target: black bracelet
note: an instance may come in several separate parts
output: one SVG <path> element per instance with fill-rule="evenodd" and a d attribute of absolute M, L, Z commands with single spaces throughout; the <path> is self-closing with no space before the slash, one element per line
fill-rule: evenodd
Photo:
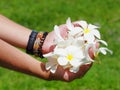
<path fill-rule="evenodd" d="M 28 43 L 26 48 L 26 52 L 29 54 L 33 54 L 33 46 L 36 39 L 36 37 L 38 33 L 39 32 L 33 31 L 32 31 L 29 37 Z"/>
<path fill-rule="evenodd" d="M 40 43 L 39 47 L 40 45 L 38 54 L 40 58 L 45 58 L 43 57 L 42 48 L 43 44 L 45 39 L 46 39 L 46 37 L 48 34 L 48 32 L 44 32 L 42 38 L 40 42 Z"/>

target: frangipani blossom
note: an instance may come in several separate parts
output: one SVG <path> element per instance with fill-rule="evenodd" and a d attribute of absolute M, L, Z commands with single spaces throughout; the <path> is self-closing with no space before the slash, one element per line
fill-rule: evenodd
<path fill-rule="evenodd" d="M 101 38 L 100 33 L 97 29 L 98 27 L 94 25 L 90 24 L 86 24 L 88 23 L 85 21 L 79 21 L 77 22 L 81 27 L 80 31 L 82 28 L 82 32 L 83 30 L 85 40 L 89 43 L 90 42 L 91 43 L 92 41 L 93 43 L 96 38 L 100 39 Z"/>
<path fill-rule="evenodd" d="M 66 22 L 66 25 L 68 29 L 69 33 L 69 35 L 75 37 L 77 35 L 81 35 L 82 33 L 82 28 L 78 27 L 76 27 L 71 23 L 71 19 L 69 17 Z"/>
<path fill-rule="evenodd" d="M 62 38 L 61 34 L 60 36 L 60 31 L 58 26 L 55 25 L 54 30 L 56 36 L 54 42 L 54 44 L 57 44 L 57 47 L 62 47 L 62 48 L 66 47 L 70 45 L 80 46 L 84 46 L 85 42 L 84 43 L 84 38 L 83 37 L 73 38 L 75 37 L 70 37 L 63 39 L 65 38 Z"/>
<path fill-rule="evenodd" d="M 69 46 L 64 49 L 60 48 L 56 50 L 55 51 L 54 53 L 59 56 L 57 60 L 58 60 L 58 63 L 62 66 L 69 65 L 69 64 L 74 67 L 77 67 L 81 65 L 82 64 L 81 60 L 82 62 L 82 58 L 83 60 L 85 56 L 84 55 L 83 50 L 82 52 L 81 48 L 74 46 Z"/>
<path fill-rule="evenodd" d="M 63 66 L 65 68 L 70 68 L 70 71 L 76 73 L 79 69 L 80 66 L 87 63 L 88 65 L 89 61 L 85 60 L 84 61 L 85 56 L 83 50 L 82 52 L 82 48 L 74 46 L 69 46 L 64 49 L 62 48 L 56 48 L 53 53 L 55 54 L 53 55 L 55 55 L 53 58 L 52 57 L 53 60 L 52 62 L 50 58 L 51 57 L 53 56 L 52 55 L 52 53 L 49 57 L 48 63 L 46 65 L 47 71 L 49 68 L 51 72 L 52 71 L 54 73 L 56 69 L 56 66 L 59 65 Z M 57 56 L 55 57 L 59 57 L 57 58 L 54 57 Z"/>
<path fill-rule="evenodd" d="M 100 43 L 106 46 L 109 45 L 105 41 L 100 39 L 100 33 L 97 29 L 99 28 L 96 26 L 91 24 L 87 24 L 87 22 L 85 21 L 79 21 L 75 22 L 80 25 L 77 26 L 74 26 L 69 17 L 66 22 L 66 24 L 68 31 L 68 36 L 65 38 L 62 37 L 60 33 L 59 27 L 56 24 L 54 27 L 55 38 L 53 44 L 54 42 L 55 47 L 53 51 L 49 53 L 42 55 L 47 58 L 48 58 L 48 61 L 45 66 L 47 70 L 49 70 L 53 73 L 55 73 L 57 69 L 58 65 L 62 66 L 64 69 L 69 68 L 69 71 L 75 73 L 79 71 L 79 69 L 82 65 L 91 64 L 93 62 L 95 62 L 94 58 L 91 58 L 89 54 L 89 50 L 92 49 L 92 51 L 95 57 L 98 56 L 99 53 L 101 53 L 105 55 L 107 54 L 107 51 L 111 53 L 112 55 L 112 51 L 105 47 L 96 47 L 96 43 Z"/>

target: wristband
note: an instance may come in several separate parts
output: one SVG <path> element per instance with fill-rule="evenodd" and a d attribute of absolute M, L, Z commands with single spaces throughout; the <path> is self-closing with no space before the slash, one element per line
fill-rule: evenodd
<path fill-rule="evenodd" d="M 26 52 L 29 54 L 33 54 L 33 46 L 36 39 L 36 37 L 38 33 L 39 32 L 33 31 L 32 31 L 29 37 L 28 43 L 26 48 Z"/>

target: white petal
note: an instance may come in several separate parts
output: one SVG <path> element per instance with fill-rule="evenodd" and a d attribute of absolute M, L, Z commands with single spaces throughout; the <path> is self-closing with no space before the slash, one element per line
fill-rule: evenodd
<path fill-rule="evenodd" d="M 83 30 L 79 27 L 75 27 L 72 31 L 69 31 L 69 34 L 72 36 L 74 36 L 78 34 L 81 34 L 81 30 Z"/>
<path fill-rule="evenodd" d="M 83 59 L 85 56 L 82 51 L 83 50 L 78 50 L 80 51 L 76 52 L 73 54 L 75 58 L 79 59 Z"/>
<path fill-rule="evenodd" d="M 46 54 L 42 55 L 45 57 L 50 57 L 54 55 L 53 52 L 51 52 Z"/>
<path fill-rule="evenodd" d="M 106 46 L 108 46 L 107 42 L 103 40 L 97 40 L 97 42 L 104 44 Z"/>
<path fill-rule="evenodd" d="M 99 48 L 98 52 L 100 52 L 105 55 L 107 54 L 107 51 L 110 52 L 111 55 L 113 52 L 107 48 L 102 47 L 100 48 Z"/>
<path fill-rule="evenodd" d="M 101 49 L 99 49 L 102 54 L 106 55 L 107 53 L 105 49 L 99 48 Z"/>
<path fill-rule="evenodd" d="M 88 43 L 90 43 L 94 42 L 95 38 L 94 35 L 90 34 L 86 34 L 84 35 L 85 41 L 86 39 Z"/>
<path fill-rule="evenodd" d="M 54 50 L 54 54 L 61 56 L 66 56 L 66 54 L 67 54 L 65 49 L 59 48 L 58 48 Z"/>
<path fill-rule="evenodd" d="M 86 21 L 79 21 L 78 24 L 84 29 L 86 29 L 88 25 Z"/>
<path fill-rule="evenodd" d="M 69 30 L 73 30 L 74 28 L 73 24 L 71 23 L 71 19 L 69 17 L 66 22 L 66 25 Z"/>
<path fill-rule="evenodd" d="M 46 70 L 49 70 L 52 66 L 51 62 L 47 62 L 45 65 Z"/>
<path fill-rule="evenodd" d="M 99 28 L 100 27 L 90 24 L 89 23 L 88 27 L 90 30 Z"/>
<path fill-rule="evenodd" d="M 77 46 L 78 47 L 83 47 L 85 43 L 82 37 L 78 37 L 80 38 L 75 38 L 77 39 L 73 40 L 73 45 Z"/>
<path fill-rule="evenodd" d="M 75 46 L 71 45 L 65 48 L 65 49 L 68 53 L 72 53 L 72 52 L 77 50 L 79 49 Z"/>
<path fill-rule="evenodd" d="M 53 58 L 48 58 L 48 62 L 46 62 L 45 67 L 48 71 L 52 66 L 57 65 L 57 60 Z"/>
<path fill-rule="evenodd" d="M 71 69 L 70 67 L 70 72 L 77 73 L 79 71 L 79 67 L 72 67 Z"/>
<path fill-rule="evenodd" d="M 78 32 L 80 32 L 84 30 L 80 27 L 75 27 L 74 30 Z"/>
<path fill-rule="evenodd" d="M 93 29 L 93 30 L 90 31 L 94 34 L 92 35 L 95 35 L 99 40 L 101 38 L 100 33 L 98 30 Z"/>
<path fill-rule="evenodd" d="M 73 60 L 69 61 L 72 66 L 74 67 L 78 67 L 80 64 L 80 59 L 76 59 L 74 58 Z"/>
<path fill-rule="evenodd" d="M 55 73 L 57 69 L 57 65 L 55 65 L 51 67 L 50 71 L 53 73 Z"/>
<path fill-rule="evenodd" d="M 61 48 L 65 48 L 67 46 L 71 45 L 72 41 L 73 40 L 64 40 L 66 41 L 62 41 L 58 43 L 57 42 L 57 46 Z"/>
<path fill-rule="evenodd" d="M 64 41 L 64 40 L 60 34 L 60 31 L 58 26 L 56 24 L 54 27 L 54 31 L 56 36 L 60 41 Z"/>
<path fill-rule="evenodd" d="M 74 37 L 69 37 L 68 39 L 59 43 L 58 43 L 57 47 L 58 46 L 61 48 L 66 48 L 68 46 L 72 45 L 73 43 L 76 39 L 72 38 Z"/>
<path fill-rule="evenodd" d="M 86 59 L 84 59 L 84 60 L 81 64 L 80 66 L 90 64 L 95 61 L 91 60 L 93 61 Z"/>
<path fill-rule="evenodd" d="M 65 57 L 59 57 L 58 59 L 58 63 L 63 66 L 67 65 L 68 61 Z"/>

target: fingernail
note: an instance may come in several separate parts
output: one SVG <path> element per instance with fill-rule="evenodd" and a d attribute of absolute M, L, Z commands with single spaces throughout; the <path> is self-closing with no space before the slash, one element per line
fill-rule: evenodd
<path fill-rule="evenodd" d="M 63 78 L 67 81 L 69 80 L 68 73 L 66 71 Z"/>

